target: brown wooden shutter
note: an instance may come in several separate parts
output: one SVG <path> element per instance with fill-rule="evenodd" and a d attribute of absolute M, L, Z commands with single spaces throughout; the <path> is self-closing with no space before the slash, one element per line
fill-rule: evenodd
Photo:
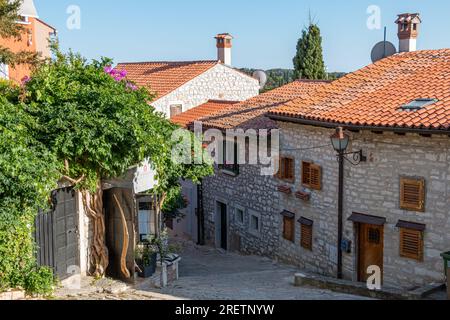
<path fill-rule="evenodd" d="M 279 167 L 277 173 L 275 175 L 276 178 L 281 179 L 282 167 L 282 158 L 280 157 L 278 157 Z"/>
<path fill-rule="evenodd" d="M 310 167 L 311 169 L 311 163 L 302 161 L 302 184 L 307 187 L 309 187 L 311 183 L 311 172 Z"/>
<path fill-rule="evenodd" d="M 287 240 L 293 242 L 295 241 L 295 221 L 293 218 L 285 217 L 284 218 L 283 237 Z"/>
<path fill-rule="evenodd" d="M 315 165 L 311 165 L 310 170 L 311 183 L 310 184 L 311 188 L 315 190 L 321 190 L 322 188 L 322 184 L 321 186 L 322 181 L 320 180 L 322 180 L 321 175 L 322 177 L 322 170 L 320 166 Z"/>
<path fill-rule="evenodd" d="M 423 261 L 424 244 L 423 241 L 423 232 L 421 231 L 408 229 L 404 228 L 400 228 L 400 256 L 403 257 L 413 259 L 420 261 Z"/>
<path fill-rule="evenodd" d="M 303 248 L 308 250 L 312 250 L 313 234 L 313 226 L 311 225 L 301 224 L 301 245 Z"/>
<path fill-rule="evenodd" d="M 295 181 L 295 171 L 294 164 L 295 162 L 293 158 L 286 158 L 287 165 L 286 174 L 286 179 L 292 182 Z"/>
<path fill-rule="evenodd" d="M 401 180 L 400 205 L 402 209 L 421 212 L 425 211 L 425 179 L 418 179 L 402 178 Z"/>

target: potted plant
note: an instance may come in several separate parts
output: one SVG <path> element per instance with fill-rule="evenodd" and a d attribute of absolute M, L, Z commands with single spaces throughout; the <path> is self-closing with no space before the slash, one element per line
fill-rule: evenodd
<path fill-rule="evenodd" d="M 138 272 L 139 277 L 148 278 L 152 276 L 156 272 L 157 256 L 157 252 L 154 248 L 150 243 L 142 243 L 137 246 L 135 255 L 136 259 L 136 263 L 139 269 Z"/>

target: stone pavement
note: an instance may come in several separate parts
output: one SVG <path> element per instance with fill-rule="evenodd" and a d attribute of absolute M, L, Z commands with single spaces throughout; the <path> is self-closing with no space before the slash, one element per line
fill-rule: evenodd
<path fill-rule="evenodd" d="M 180 279 L 163 289 L 147 288 L 134 289 L 109 280 L 101 280 L 93 285 L 84 285 L 84 290 L 71 293 L 61 289 L 57 294 L 56 299 L 83 300 L 176 300 L 180 299 L 193 300 L 202 300 L 206 299 L 217 300 L 343 300 L 366 299 L 366 298 L 319 289 L 294 287 L 294 274 L 300 270 L 293 267 L 277 263 L 265 258 L 252 256 L 243 256 L 205 247 L 199 247 L 184 241 L 183 245 L 182 260 L 180 266 Z"/>

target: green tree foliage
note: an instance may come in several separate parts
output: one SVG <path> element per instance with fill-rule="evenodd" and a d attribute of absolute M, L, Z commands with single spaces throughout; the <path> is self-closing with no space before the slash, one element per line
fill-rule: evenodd
<path fill-rule="evenodd" d="M 35 121 L 33 135 L 36 140 L 48 147 L 57 158 L 62 168 L 61 176 L 75 185 L 83 193 L 86 212 L 90 214 L 94 222 L 95 240 L 91 258 L 94 264 L 93 275 L 103 276 L 108 263 L 107 251 L 104 242 L 104 221 L 101 191 L 101 180 L 109 178 L 121 177 L 130 167 L 149 157 L 157 172 L 158 187 L 155 191 L 164 202 L 179 200 L 179 181 L 182 177 L 196 182 L 202 177 L 212 173 L 212 167 L 208 165 L 185 165 L 173 163 L 171 159 L 173 146 L 172 133 L 178 128 L 148 104 L 154 99 L 145 88 L 138 89 L 132 84 L 126 81 L 125 75 L 117 71 L 112 77 L 109 58 L 90 62 L 75 53 L 64 54 L 56 50 L 55 60 L 38 68 L 26 86 L 25 104 L 28 113 Z"/>
<path fill-rule="evenodd" d="M 49 293 L 53 284 L 53 275 L 46 269 L 39 269 L 36 265 L 34 240 L 32 235 L 34 220 L 39 208 L 47 208 L 50 191 L 55 188 L 58 175 L 56 158 L 47 149 L 44 145 L 34 139 L 29 131 L 34 125 L 34 120 L 24 110 L 23 106 L 19 101 L 19 88 L 12 87 L 8 82 L 0 82 L 0 89 L 0 292 L 4 289 L 22 287 L 31 293 Z"/>
<path fill-rule="evenodd" d="M 17 23 L 20 18 L 18 13 L 22 0 L 0 0 L 0 38 L 19 40 L 21 39 L 21 35 L 24 29 L 22 25 Z M 7 65 L 13 66 L 17 64 L 27 63 L 35 65 L 39 60 L 39 54 L 25 51 L 13 52 L 8 48 L 0 45 L 0 63 L 9 64 Z"/>
<path fill-rule="evenodd" d="M 309 27 L 304 29 L 302 32 L 302 36 L 298 41 L 296 55 L 293 60 L 294 66 L 294 79 L 310 79 L 314 80 L 321 79 L 326 79 L 326 72 L 323 58 L 322 45 L 322 39 L 319 28 L 316 24 L 310 23 Z"/>

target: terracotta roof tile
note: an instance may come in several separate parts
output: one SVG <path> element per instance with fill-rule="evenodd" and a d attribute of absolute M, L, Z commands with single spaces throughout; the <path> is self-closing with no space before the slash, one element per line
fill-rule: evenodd
<path fill-rule="evenodd" d="M 212 115 L 224 110 L 229 109 L 235 104 L 239 102 L 231 101 L 211 100 L 203 104 L 189 110 L 176 116 L 171 118 L 172 122 L 186 128 L 190 124 L 204 117 Z"/>
<path fill-rule="evenodd" d="M 388 127 L 426 128 L 448 130 L 450 126 L 450 49 L 411 52 L 398 54 L 384 59 L 341 78 L 326 86 L 284 104 L 268 112 L 273 117 L 280 116 L 300 119 L 349 125 Z M 420 98 L 438 99 L 438 102 L 416 111 L 403 111 L 400 107 Z"/>
<path fill-rule="evenodd" d="M 119 70 L 126 70 L 128 74 L 127 78 L 135 83 L 139 86 L 148 88 L 152 93 L 156 94 L 156 100 L 166 95 L 220 63 L 219 61 L 188 61 L 186 62 L 151 62 L 129 63 L 119 63 L 115 68 Z"/>
<path fill-rule="evenodd" d="M 220 111 L 214 114 L 211 114 L 200 119 L 204 127 L 217 128 L 222 130 L 239 128 L 244 130 L 251 129 L 271 129 L 276 128 L 276 123 L 265 116 L 268 111 L 279 106 L 281 104 L 316 90 L 329 84 L 327 81 L 317 81 L 299 80 L 268 92 L 262 94 L 245 101 L 235 104 L 229 108 Z"/>

